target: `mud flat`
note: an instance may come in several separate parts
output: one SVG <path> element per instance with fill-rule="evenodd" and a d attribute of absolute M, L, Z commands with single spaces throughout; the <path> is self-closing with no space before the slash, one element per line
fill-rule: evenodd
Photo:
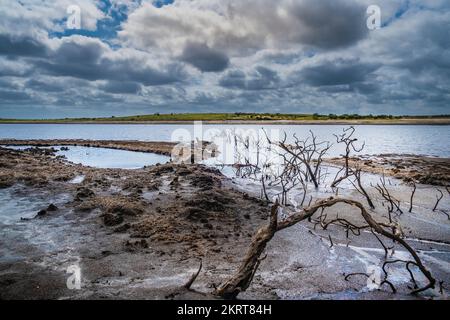
<path fill-rule="evenodd" d="M 131 151 L 142 152 L 148 152 L 170 156 L 173 148 L 176 144 L 171 142 L 154 142 L 136 141 L 104 140 L 94 140 L 72 139 L 66 139 L 26 140 L 4 139 L 0 139 L 0 145 L 9 146 L 33 146 L 40 147 L 63 146 L 73 146 L 94 147 L 114 149 Z"/>
<path fill-rule="evenodd" d="M 379 155 L 365 155 L 356 157 L 352 157 L 349 161 L 351 167 L 359 166 L 363 171 L 379 174 L 383 174 L 403 180 L 406 182 L 414 182 L 418 183 L 450 187 L 450 158 L 442 158 L 403 154 L 383 154 Z M 342 166 L 346 163 L 343 158 L 333 158 L 325 160 L 329 163 Z"/>
<path fill-rule="evenodd" d="M 255 231 L 267 222 L 271 205 L 258 198 L 257 192 L 245 189 L 239 182 L 224 176 L 217 169 L 201 165 L 176 165 L 171 163 L 134 170 L 100 169 L 71 164 L 47 150 L 33 149 L 22 151 L 0 148 L 0 271 L 0 299 L 152 299 L 205 298 L 201 294 L 179 290 L 197 269 L 201 259 L 204 267 L 192 288 L 200 292 L 210 292 L 237 269 Z M 249 289 L 238 297 L 244 298 L 283 299 L 375 299 L 446 298 L 445 291 L 450 281 L 450 222 L 444 213 L 431 211 L 435 201 L 434 186 L 418 185 L 412 213 L 396 214 L 408 241 L 418 252 L 435 277 L 443 282 L 444 294 L 434 291 L 418 296 L 409 296 L 407 270 L 393 269 L 392 281 L 399 287 L 395 295 L 386 286 L 379 290 L 367 290 L 366 279 L 356 278 L 346 282 L 343 273 L 364 272 L 369 265 L 379 263 L 384 251 L 370 233 L 347 238 L 344 231 L 334 228 L 324 231 L 315 230 L 312 223 L 302 223 L 276 234 L 266 250 L 267 258 L 262 262 Z M 81 290 L 69 290 L 66 285 L 67 267 L 77 264 L 81 269 Z M 390 186 L 394 195 L 402 200 L 402 206 L 408 206 L 410 188 L 395 178 Z M 356 223 L 360 222 L 355 209 L 339 205 L 328 210 L 330 217 L 337 212 Z M 381 200 L 370 190 L 376 206 L 372 213 L 377 220 L 385 221 L 387 216 Z M 347 189 L 340 193 L 363 202 L 358 192 Z M 331 191 L 313 192 L 314 199 L 335 196 Z M 450 210 L 448 193 L 438 206 L 441 211 Z M 406 253 L 398 248 L 392 257 L 403 257 Z M 55 145 L 47 140 L 46 145 Z"/>

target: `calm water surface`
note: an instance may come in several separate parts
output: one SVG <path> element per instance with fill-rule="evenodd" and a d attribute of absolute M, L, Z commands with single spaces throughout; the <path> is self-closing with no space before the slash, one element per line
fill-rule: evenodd
<path fill-rule="evenodd" d="M 65 156 L 67 161 L 77 164 L 81 164 L 85 166 L 100 168 L 110 168 L 133 169 L 137 169 L 146 166 L 154 165 L 158 163 L 162 164 L 170 161 L 170 157 L 162 155 L 151 153 L 138 152 L 122 150 L 102 148 L 75 146 L 69 146 L 67 151 L 64 147 L 61 151 L 61 146 L 53 146 L 58 150 L 55 154 Z M 6 147 L 18 150 L 22 150 L 31 147 L 29 146 L 7 146 Z"/>
<path fill-rule="evenodd" d="M 172 136 L 176 130 L 184 129 L 193 135 L 194 126 L 190 124 L 175 125 L 161 124 L 142 125 L 84 124 L 0 124 L 0 138 L 29 139 L 85 139 L 110 140 L 171 141 Z M 356 125 L 356 136 L 361 141 L 365 141 L 366 145 L 363 153 L 369 154 L 392 153 L 402 153 L 426 155 L 444 157 L 450 157 L 450 126 L 418 125 Z M 299 137 L 305 137 L 311 129 L 320 139 L 334 141 L 333 133 L 341 133 L 346 126 L 338 125 L 226 125 L 203 125 L 202 130 L 203 134 L 210 129 L 221 130 L 234 130 L 238 129 L 245 130 L 251 129 L 258 130 L 264 127 L 266 131 L 277 130 L 284 131 L 289 135 L 295 134 Z M 343 151 L 338 147 L 334 146 L 330 151 L 330 155 L 334 156 Z"/>

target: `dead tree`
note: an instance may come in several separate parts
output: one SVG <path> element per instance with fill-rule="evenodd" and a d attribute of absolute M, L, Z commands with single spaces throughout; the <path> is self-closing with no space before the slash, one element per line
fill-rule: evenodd
<path fill-rule="evenodd" d="M 275 185 L 279 184 L 282 188 L 282 199 L 281 204 L 284 205 L 287 203 L 287 194 L 293 189 L 300 186 L 303 191 L 300 205 L 303 206 L 306 197 L 307 191 L 307 183 L 305 180 L 306 173 L 303 169 L 302 163 L 295 157 L 288 153 L 282 153 L 278 154 L 283 158 L 283 163 L 281 164 L 282 170 L 281 174 L 275 177 L 275 180 L 279 182 L 274 184 Z"/>
<path fill-rule="evenodd" d="M 353 200 L 336 198 L 329 198 L 317 202 L 307 208 L 293 214 L 278 223 L 277 217 L 278 203 L 272 206 L 269 224 L 260 228 L 253 238 L 246 255 L 238 270 L 227 280 L 215 290 L 213 294 L 220 297 L 228 299 L 235 299 L 239 293 L 246 290 L 249 286 L 260 264 L 260 257 L 264 250 L 267 244 L 273 237 L 276 232 L 294 225 L 300 222 L 311 218 L 316 212 L 333 206 L 339 203 L 346 204 L 358 208 L 362 217 L 367 225 L 358 226 L 351 223 L 344 219 L 337 218 L 326 222 L 322 220 L 324 230 L 330 223 L 342 226 L 358 235 L 361 229 L 368 229 L 393 241 L 399 244 L 409 252 L 414 260 L 406 261 L 408 271 L 411 264 L 417 267 L 422 273 L 428 281 L 427 285 L 421 288 L 415 288 L 411 293 L 415 294 L 421 292 L 430 288 L 434 288 L 436 281 L 428 270 L 424 265 L 414 249 L 405 242 L 392 224 L 388 224 L 380 223 L 374 220 L 361 203 Z M 415 280 L 412 276 L 412 281 L 416 284 Z M 386 264 L 383 264 L 383 271 Z"/>
<path fill-rule="evenodd" d="M 344 167 L 345 171 L 344 175 L 339 178 L 336 177 L 331 186 L 332 187 L 336 186 L 345 179 L 351 175 L 349 164 L 350 155 L 352 151 L 358 153 L 363 150 L 365 146 L 365 141 L 359 148 L 354 145 L 358 140 L 357 138 L 353 138 L 355 131 L 355 127 L 351 126 L 343 130 L 343 133 L 338 135 L 335 134 L 337 144 L 345 144 L 345 154 L 342 155 L 345 161 Z"/>
<path fill-rule="evenodd" d="M 289 155 L 305 167 L 305 180 L 313 183 L 316 189 L 319 187 L 320 179 L 320 168 L 322 164 L 324 156 L 332 146 L 329 142 L 323 141 L 317 141 L 317 138 L 310 129 L 310 136 L 303 140 L 299 139 L 295 134 L 293 135 L 294 139 L 294 143 L 288 143 L 286 133 L 284 133 L 284 137 L 281 141 L 275 142 L 271 141 L 266 134 L 266 137 L 269 143 L 278 147 L 285 153 Z"/>

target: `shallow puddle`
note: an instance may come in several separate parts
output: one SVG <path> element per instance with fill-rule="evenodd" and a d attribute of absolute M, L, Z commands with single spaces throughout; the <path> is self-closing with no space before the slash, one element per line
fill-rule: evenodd
<path fill-rule="evenodd" d="M 77 146 L 53 146 L 58 150 L 55 155 L 64 156 L 70 162 L 87 166 L 99 168 L 126 169 L 138 169 L 147 166 L 166 163 L 170 161 L 170 157 L 153 153 L 148 153 L 104 148 Z M 4 146 L 7 148 L 18 150 L 22 150 L 32 147 L 30 146 Z"/>

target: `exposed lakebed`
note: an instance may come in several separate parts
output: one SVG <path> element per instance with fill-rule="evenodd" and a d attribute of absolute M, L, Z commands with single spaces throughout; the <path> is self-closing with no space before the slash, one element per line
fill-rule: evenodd
<path fill-rule="evenodd" d="M 198 259 L 202 258 L 204 267 L 194 287 L 204 292 L 209 292 L 237 268 L 256 229 L 266 223 L 269 209 L 268 204 L 259 199 L 258 187 L 240 179 L 225 178 L 217 169 L 202 165 L 177 165 L 169 163 L 134 170 L 108 169 L 73 165 L 46 152 L 20 151 L 0 148 L 2 183 L 0 200 L 6 204 L 2 210 L 2 250 L 0 283 L 2 287 L 1 298 L 148 298 L 159 299 L 170 298 L 173 291 L 186 282 L 198 265 Z M 296 225 L 277 234 L 267 248 L 268 257 L 261 265 L 249 290 L 240 296 L 244 298 L 318 299 L 341 298 L 367 299 L 386 298 L 407 298 L 408 273 L 403 267 L 393 267 L 391 281 L 401 289 L 395 296 L 386 288 L 380 291 L 368 290 L 364 278 L 345 281 L 342 273 L 365 272 L 367 267 L 383 260 L 383 250 L 369 232 L 356 237 L 345 238 L 345 231 L 334 228 L 324 231 L 314 230 L 313 225 L 305 223 Z M 449 221 L 445 215 L 431 210 L 435 201 L 435 186 L 418 185 L 413 212 L 396 217 L 404 227 L 407 241 L 414 247 L 437 279 L 447 282 L 450 278 Z M 74 264 L 80 265 L 83 275 L 82 290 L 68 290 L 65 283 L 67 267 Z M 389 183 L 392 192 L 407 205 L 411 189 L 399 180 L 392 178 Z M 331 217 L 337 213 L 358 223 L 357 212 L 350 207 L 338 206 L 327 211 Z M 339 195 L 365 201 L 349 184 L 343 184 Z M 377 208 L 372 214 L 379 219 L 387 219 L 382 202 L 371 189 Z M 335 196 L 328 190 L 310 190 L 314 199 Z M 377 180 L 377 175 L 367 174 L 364 181 L 369 185 Z M 439 209 L 448 210 L 450 206 L 447 196 L 440 204 Z M 398 247 L 392 258 L 405 257 L 406 252 Z M 190 293 L 184 293 L 183 298 L 200 298 Z M 413 271 L 420 284 L 423 280 L 420 273 Z M 333 238 L 334 246 L 330 248 L 329 235 Z M 427 292 L 427 297 L 440 294 Z"/>

